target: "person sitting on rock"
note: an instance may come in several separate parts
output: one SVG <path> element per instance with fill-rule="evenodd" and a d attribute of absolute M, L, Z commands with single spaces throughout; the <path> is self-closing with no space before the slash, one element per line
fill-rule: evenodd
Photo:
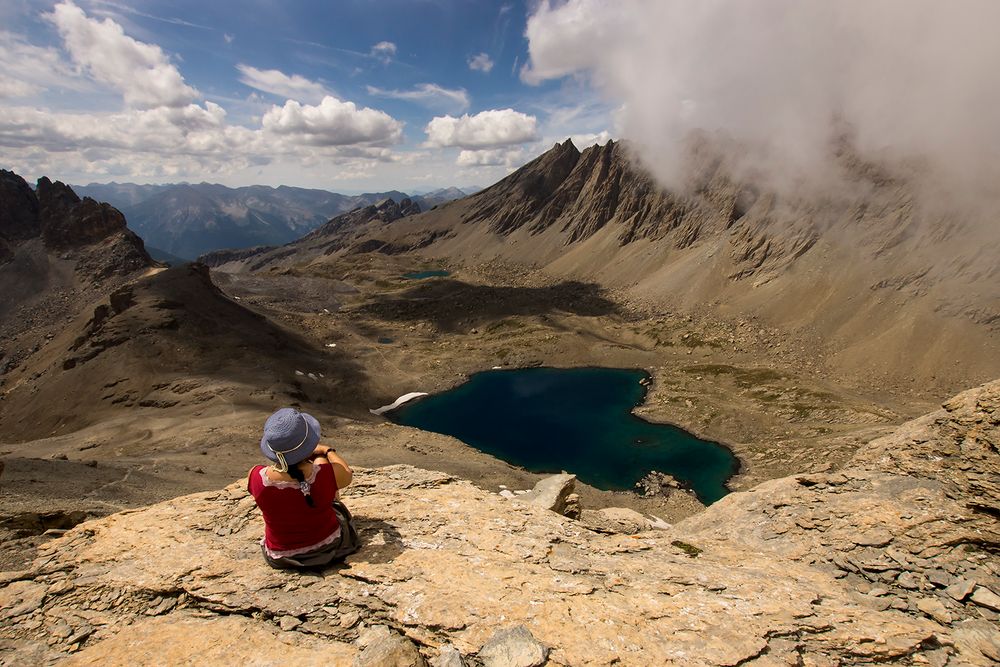
<path fill-rule="evenodd" d="M 350 513 L 339 498 L 339 490 L 351 484 L 353 474 L 350 465 L 331 448 L 320 444 L 320 423 L 312 416 L 292 408 L 282 408 L 273 413 L 266 421 L 260 445 L 261 453 L 272 462 L 269 466 L 257 465 L 249 471 L 248 488 L 263 516 L 266 534 L 260 545 L 265 559 L 272 567 L 282 569 L 323 567 L 356 551 L 360 546 Z"/>

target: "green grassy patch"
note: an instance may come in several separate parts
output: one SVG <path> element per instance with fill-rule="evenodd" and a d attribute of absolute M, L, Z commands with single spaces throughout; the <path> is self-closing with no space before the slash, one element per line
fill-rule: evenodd
<path fill-rule="evenodd" d="M 697 333 L 688 333 L 685 338 L 683 335 L 678 341 L 679 345 L 692 348 L 703 347 L 710 347 L 720 349 L 724 347 L 722 343 L 714 340 L 709 340 L 704 338 Z"/>
<path fill-rule="evenodd" d="M 701 364 L 682 368 L 681 371 L 694 375 L 709 375 L 718 376 L 727 375 L 733 378 L 734 382 L 741 388 L 749 388 L 786 379 L 787 375 L 771 369 L 742 368 L 724 364 Z"/>
<path fill-rule="evenodd" d="M 690 557 L 693 558 L 697 557 L 703 550 L 691 544 L 679 540 L 675 540 L 670 543 L 675 547 L 679 549 Z"/>

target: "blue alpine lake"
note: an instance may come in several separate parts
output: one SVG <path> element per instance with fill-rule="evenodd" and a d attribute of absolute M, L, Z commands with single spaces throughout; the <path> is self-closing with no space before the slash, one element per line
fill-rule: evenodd
<path fill-rule="evenodd" d="M 424 271 L 418 271 L 406 273 L 401 276 L 405 279 L 418 280 L 434 277 L 445 277 L 450 275 L 450 272 L 446 270 L 426 270 Z"/>
<path fill-rule="evenodd" d="M 689 486 L 703 503 L 710 504 L 727 494 L 726 481 L 739 470 L 739 462 L 730 450 L 718 443 L 702 440 L 676 426 L 647 422 L 630 412 L 645 399 L 646 388 L 641 382 L 649 376 L 641 370 L 598 368 L 554 369 L 545 367 L 475 373 L 468 381 L 448 391 L 409 402 L 385 415 L 393 422 L 455 437 L 479 450 L 534 472 L 572 471 L 583 482 L 603 490 L 631 490 L 642 477 L 654 470 L 672 475 Z"/>

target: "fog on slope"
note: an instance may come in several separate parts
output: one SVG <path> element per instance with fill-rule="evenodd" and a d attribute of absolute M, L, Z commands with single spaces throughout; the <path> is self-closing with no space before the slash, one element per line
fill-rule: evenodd
<path fill-rule="evenodd" d="M 681 188 L 685 184 L 684 144 L 697 133 L 738 149 L 733 163 L 742 178 L 755 177 L 782 191 L 828 185 L 839 172 L 831 159 L 833 141 L 847 136 L 862 158 L 914 168 L 947 191 L 959 189 L 963 198 L 1000 200 L 1000 76 L 1000 43 L 995 34 L 1000 18 L 1000 4 L 993 0 L 965 0 L 955 3 L 932 0 L 838 0 L 834 2 L 803 2 L 799 0 L 623 0 L 611 4 L 601 0 L 542 1 L 527 21 L 530 61 L 520 74 L 529 83 L 587 72 L 607 96 L 621 104 L 616 120 L 621 135 L 633 140 L 643 161 L 668 188 Z"/>

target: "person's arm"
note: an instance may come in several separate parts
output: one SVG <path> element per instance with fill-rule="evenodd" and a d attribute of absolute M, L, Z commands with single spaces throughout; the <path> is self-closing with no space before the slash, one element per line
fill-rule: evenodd
<path fill-rule="evenodd" d="M 319 444 L 314 452 L 314 462 L 320 464 L 329 463 L 332 467 L 338 489 L 343 489 L 351 483 L 353 478 L 353 473 L 349 465 L 345 460 L 336 453 L 334 449 Z"/>

